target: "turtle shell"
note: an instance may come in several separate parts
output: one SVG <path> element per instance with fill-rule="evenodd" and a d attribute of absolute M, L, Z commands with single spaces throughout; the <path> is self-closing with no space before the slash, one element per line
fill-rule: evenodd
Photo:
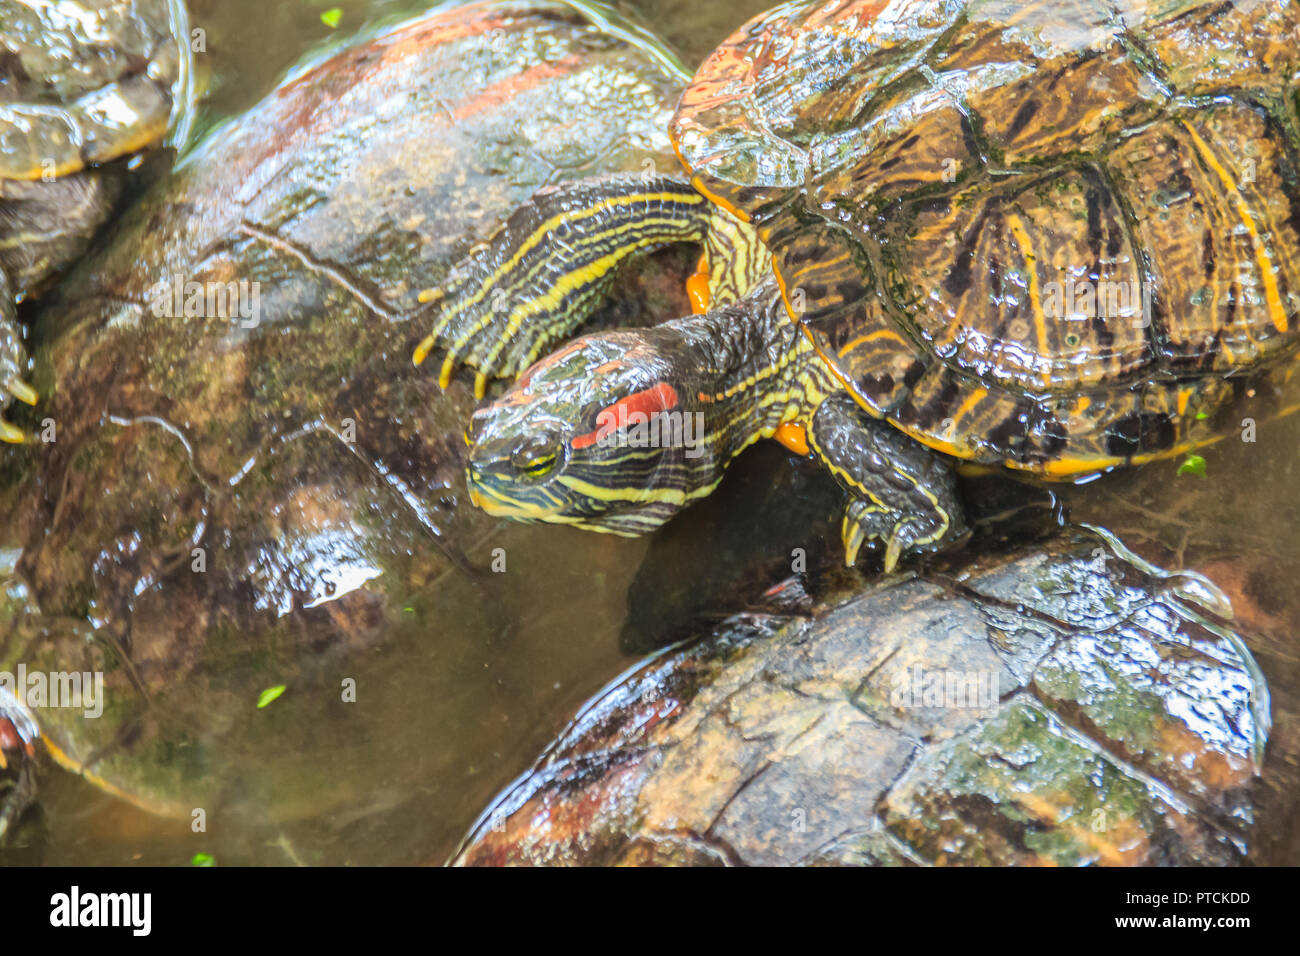
<path fill-rule="evenodd" d="M 47 180 L 132 153 L 163 138 L 173 111 L 174 86 L 187 76 L 188 44 L 177 39 L 188 34 L 181 0 L 73 0 L 56 4 L 31 0 L 0 0 L 0 181 Z"/>
<path fill-rule="evenodd" d="M 751 22 L 714 52 L 682 99 L 671 134 L 700 191 L 755 225 L 772 253 L 787 304 L 832 370 L 863 407 L 935 449 L 962 458 L 1064 477 L 1182 452 L 1222 434 L 1235 387 L 1249 373 L 1292 375 L 1300 307 L 1299 3 L 1262 0 L 1049 0 L 863 0 L 785 6 Z"/>
<path fill-rule="evenodd" d="M 231 842 L 207 845 L 222 859 L 270 858 L 245 826 L 214 821 L 325 818 L 403 787 L 420 788 L 428 768 L 389 749 L 423 741 L 456 720 L 465 673 L 412 666 L 410 651 L 434 628 L 494 655 L 492 640 L 514 612 L 480 594 L 480 546 L 492 541 L 517 553 L 550 554 L 550 529 L 519 524 L 503 527 L 467 501 L 464 428 L 476 403 L 467 381 L 445 390 L 405 358 L 424 332 L 398 320 L 537 190 L 551 183 L 639 172 L 647 156 L 664 169 L 674 161 L 664 130 L 682 83 L 657 46 L 633 42 L 556 0 L 517 0 L 438 9 L 359 41 L 293 76 L 189 154 L 188 161 L 140 198 L 39 312 L 33 379 L 45 398 L 39 415 L 58 422 L 57 443 L 18 445 L 0 470 L 0 673 L 82 670 L 105 674 L 102 720 L 70 707 L 34 707 L 46 749 L 64 767 L 154 813 L 186 817 L 198 805 Z M 553 635 L 585 626 L 612 642 L 627 610 L 621 589 L 601 599 L 578 573 L 567 596 L 558 591 L 555 562 L 525 560 L 535 583 L 515 633 L 546 647 Z M 360 683 L 395 688 L 409 674 L 425 694 L 433 670 L 448 682 L 434 694 L 454 710 L 424 709 L 428 727 L 409 736 L 410 713 L 374 707 L 344 729 L 321 730 L 319 690 L 336 700 L 336 666 Z M 681 307 L 682 258 L 658 258 L 622 274 L 596 325 L 649 325 L 653 317 Z M 309 860 L 373 860 L 412 844 L 412 823 L 396 814 L 391 837 L 312 841 Z M 258 729 L 255 702 L 269 672 L 291 689 L 275 705 L 275 729 Z M 610 560 L 603 535 L 576 543 L 575 568 Z M 30 726 L 7 731 L 0 697 L 0 741 L 32 738 Z M 334 432 L 356 426 L 358 443 L 349 448 Z M 206 555 L 201 574 L 191 564 L 196 546 Z M 354 772 L 335 772 L 342 753 Z"/>
<path fill-rule="evenodd" d="M 777 606 L 712 623 L 706 632 L 649 659 L 582 708 L 557 741 L 482 814 L 453 865 L 1037 865 L 1226 865 L 1258 861 L 1266 829 L 1253 778 L 1286 772 L 1269 735 L 1268 688 L 1240 636 L 1205 619 L 1225 612 L 1227 595 L 1200 575 L 1173 576 L 1131 557 L 1114 538 L 1061 536 L 1047 546 L 964 561 L 955 577 L 931 572 L 834 585 L 823 579 L 814 600 L 791 578 L 767 592 Z"/>

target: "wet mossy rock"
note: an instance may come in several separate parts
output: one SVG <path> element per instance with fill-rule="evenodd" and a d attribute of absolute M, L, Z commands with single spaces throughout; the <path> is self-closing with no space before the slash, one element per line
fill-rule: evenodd
<path fill-rule="evenodd" d="M 461 865 L 572 863 L 953 865 L 958 864 L 1228 864 L 1241 861 L 1250 846 L 1251 795 L 1269 733 L 1269 701 L 1262 677 L 1240 638 L 1215 621 L 1225 601 L 1203 577 L 1161 573 L 1102 537 L 1082 532 L 1042 550 L 985 558 L 961 571 L 895 578 L 834 593 L 807 617 L 782 612 L 733 618 L 702 639 L 652 659 L 590 704 L 526 777 L 486 810 L 455 862 Z"/>
<path fill-rule="evenodd" d="M 393 688 L 384 719 L 340 719 L 340 681 L 398 636 L 436 642 L 453 626 L 462 635 L 504 631 L 481 587 L 479 548 L 496 525 L 464 500 L 464 431 L 474 400 L 462 382 L 444 392 L 408 358 L 423 332 L 405 317 L 466 253 L 539 187 L 573 177 L 675 164 L 665 130 L 683 80 L 666 55 L 587 22 L 568 5 L 540 2 L 470 5 L 410 22 L 302 71 L 246 114 L 214 132 L 116 226 L 103 250 L 68 280 L 42 318 L 37 383 L 46 400 L 29 425 L 49 428 L 54 441 L 23 450 L 32 491 L 11 477 L 2 553 L 16 564 L 0 614 L 0 669 L 106 671 L 106 713 L 93 721 L 72 710 L 41 711 L 43 735 L 60 761 L 150 810 L 187 816 L 192 808 L 245 797 L 267 814 L 293 814 L 296 800 L 319 811 L 329 791 L 354 802 L 391 779 L 402 759 L 384 727 L 401 710 L 399 696 L 432 693 L 430 686 Z M 689 251 L 680 250 L 622 278 L 624 291 L 602 321 L 643 323 L 687 310 L 681 287 Z M 245 307 L 217 315 L 206 295 L 215 288 Z M 285 683 L 291 690 L 264 711 L 255 707 L 260 691 Z M 206 302 L 187 310 L 195 282 Z"/>

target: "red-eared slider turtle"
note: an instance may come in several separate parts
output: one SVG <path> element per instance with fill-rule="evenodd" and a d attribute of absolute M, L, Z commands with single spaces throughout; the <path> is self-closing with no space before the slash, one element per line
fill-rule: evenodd
<path fill-rule="evenodd" d="M 971 865 L 1223 865 L 1243 862 L 1267 837 L 1255 812 L 1257 783 L 1270 730 L 1269 688 L 1241 638 L 1213 619 L 1227 608 L 1216 587 L 1197 574 L 1169 574 L 1128 553 L 1112 538 L 1079 532 L 1038 547 L 863 584 L 847 577 L 811 603 L 792 581 L 770 600 L 795 607 L 753 611 L 721 622 L 696 640 L 645 662 L 586 705 L 540 760 L 485 810 L 456 861 L 459 865 Z"/>
<path fill-rule="evenodd" d="M 26 356 L 14 306 L 80 255 L 110 211 L 121 181 L 94 168 L 159 142 L 167 131 L 177 107 L 185 107 L 189 49 L 185 10 L 181 0 L 0 0 L 0 441 L 24 442 L 24 433 L 1 416 L 12 398 L 34 405 L 38 394 L 24 382 Z"/>
<path fill-rule="evenodd" d="M 1230 399 L 1253 384 L 1273 388 L 1292 375 L 1300 336 L 1300 194 L 1296 100 L 1300 3 L 1205 0 L 1157 2 L 864 1 L 786 4 L 748 24 L 707 60 L 681 102 L 671 130 L 692 185 L 666 177 L 576 185 L 532 201 L 444 295 L 422 356 L 437 342 L 449 343 L 443 379 L 461 359 L 485 376 L 523 373 L 510 392 L 473 418 L 470 484 L 489 513 L 627 534 L 648 531 L 714 488 L 734 455 L 761 437 L 775 436 L 826 465 L 850 495 L 842 535 L 848 564 L 865 541 L 881 543 L 887 570 L 906 552 L 943 548 L 965 525 L 951 466 L 961 460 L 1062 480 L 1184 452 L 1220 436 L 1233 424 Z M 597 299 L 614 263 L 639 249 L 689 236 L 706 238 L 704 270 L 714 311 L 642 332 L 624 331 L 581 338 L 523 371 Z M 770 250 L 776 283 L 762 278 Z"/>
<path fill-rule="evenodd" d="M 102 715 L 28 698 L 35 724 L 17 707 L 7 725 L 0 702 L 0 749 L 15 757 L 38 724 L 42 750 L 85 779 L 179 825 L 102 802 L 149 834 L 179 833 L 170 848 L 211 851 L 224 861 L 286 859 L 259 827 L 299 827 L 296 850 L 311 861 L 409 860 L 419 844 L 452 844 L 492 783 L 474 777 L 485 754 L 547 733 L 534 722 L 540 697 L 581 674 L 584 663 L 554 652 L 555 637 L 582 626 L 607 638 L 611 657 L 626 604 L 613 568 L 602 594 L 591 596 L 591 565 L 612 562 L 606 539 L 576 549 L 572 574 L 553 558 L 546 531 L 498 523 L 465 502 L 463 430 L 475 403 L 468 387 L 443 392 L 404 360 L 424 332 L 400 318 L 520 204 L 546 184 L 674 161 L 666 128 L 686 76 L 616 24 L 596 25 L 563 2 L 477 3 L 420 17 L 306 67 L 248 112 L 214 131 L 113 226 L 99 249 L 62 282 L 39 317 L 34 372 L 56 440 L 15 448 L 1 474 L 0 605 L 0 674 L 103 673 Z M 603 321 L 647 324 L 656 312 L 684 310 L 689 250 L 678 250 L 622 277 L 626 301 L 604 310 Z M 85 822 L 51 812 L 51 837 L 74 859 Z M 94 842 L 98 853 L 132 855 L 115 835 Z M 206 810 L 208 835 L 189 833 L 194 808 Z M 283 685 L 284 696 L 258 710 L 259 694 Z M 494 548 L 510 558 L 505 573 L 491 574 Z M 47 806 L 74 786 L 59 776 Z M 20 463 L 33 479 L 5 488 Z"/>

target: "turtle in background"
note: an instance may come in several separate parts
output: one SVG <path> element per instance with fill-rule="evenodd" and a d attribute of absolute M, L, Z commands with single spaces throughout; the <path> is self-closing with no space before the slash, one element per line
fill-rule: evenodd
<path fill-rule="evenodd" d="M 670 130 L 687 175 L 577 183 L 535 196 L 430 304 L 434 324 L 414 360 L 445 344 L 444 385 L 460 361 L 477 368 L 480 394 L 489 376 L 519 376 L 511 390 L 472 418 L 469 484 L 481 507 L 495 515 L 623 534 L 647 533 L 716 487 L 730 461 L 749 444 L 770 436 L 825 465 L 849 495 L 841 532 L 848 565 L 872 542 L 891 571 L 904 554 L 947 548 L 966 527 L 953 468 L 960 461 L 1064 481 L 1187 452 L 1232 429 L 1239 393 L 1279 389 L 1296 370 L 1300 234 L 1296 97 L 1300 5 L 1192 0 L 1118 10 L 1099 0 L 1028 4 L 989 0 L 785 4 L 752 21 L 710 55 L 683 96 Z M 706 248 L 692 290 L 698 315 L 649 329 L 585 336 L 532 364 L 600 302 L 618 262 L 641 251 L 689 238 Z"/>
<path fill-rule="evenodd" d="M 537 761 L 487 805 L 452 865 L 855 865 L 859 866 L 1046 865 L 1234 865 L 1256 861 L 1268 839 L 1258 782 L 1265 773 L 1287 780 L 1287 763 L 1268 750 L 1274 717 L 1268 683 L 1240 632 L 1227 594 L 1195 571 L 1169 572 L 1132 553 L 1107 531 L 1076 529 L 1052 540 L 976 556 L 941 556 L 925 569 L 865 582 L 844 571 L 817 578 L 811 595 L 797 578 L 770 588 L 762 604 L 701 629 L 694 638 L 646 659 L 584 705 Z"/>
<path fill-rule="evenodd" d="M 426 742 L 489 709 L 504 741 L 514 741 L 540 699 L 499 678 L 518 660 L 568 676 L 553 639 L 580 626 L 612 646 L 626 611 L 617 578 L 592 596 L 587 568 L 639 560 L 634 552 L 610 562 L 611 541 L 588 537 L 571 553 L 574 575 L 550 559 L 547 529 L 502 525 L 469 504 L 461 483 L 469 453 L 461 437 L 476 400 L 461 382 L 443 393 L 416 367 L 393 367 L 424 335 L 402 317 L 538 188 L 573 178 L 639 171 L 648 156 L 665 166 L 675 161 L 666 126 L 688 76 L 653 39 L 553 0 L 506 0 L 431 11 L 310 59 L 251 108 L 205 136 L 179 165 L 136 200 L 42 306 L 32 380 L 58 430 L 58 442 L 15 448 L 0 476 L 0 673 L 103 673 L 102 715 L 0 694 L 0 807 L 0 851 L 7 819 L 32 835 L 38 814 L 19 816 L 41 783 L 51 838 L 10 841 L 58 859 L 129 861 L 142 851 L 161 863 L 203 849 L 225 862 L 283 860 L 267 835 L 287 835 L 310 862 L 402 861 L 425 841 L 456 840 L 468 766 L 480 761 L 486 737 L 429 750 Z M 694 256 L 684 247 L 648 259 L 619 277 L 618 295 L 592 321 L 607 327 L 688 311 L 682 286 Z M 131 822 L 87 838 L 85 816 L 60 814 L 79 799 Z M 510 550 L 508 580 L 483 572 L 496 546 Z M 49 780 L 39 769 L 59 765 L 89 785 Z M 189 831 L 192 808 L 208 811 L 209 835 Z M 361 708 L 340 699 L 344 677 L 360 686 Z M 358 812 L 372 822 L 339 831 L 339 815 Z M 261 692 L 277 686 L 285 694 L 261 710 Z M 110 796 L 158 818 L 141 820 Z"/>
<path fill-rule="evenodd" d="M 122 189 L 122 168 L 98 168 L 161 142 L 180 108 L 186 106 L 190 74 L 187 17 L 181 0 L 63 0 L 55 5 L 41 0 L 0 0 L 0 442 L 22 443 L 26 434 L 2 416 L 13 399 L 35 405 L 39 395 L 24 379 L 28 360 L 15 307 L 79 257 L 110 213 Z"/>

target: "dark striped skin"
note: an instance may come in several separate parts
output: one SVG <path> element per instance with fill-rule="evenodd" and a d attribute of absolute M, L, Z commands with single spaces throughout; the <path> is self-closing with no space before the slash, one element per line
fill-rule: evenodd
<path fill-rule="evenodd" d="M 732 459 L 749 444 L 796 426 L 805 453 L 818 458 L 850 495 L 842 530 L 846 563 L 853 566 L 863 545 L 877 540 L 884 549 L 884 569 L 891 572 L 904 553 L 945 548 L 967 528 L 949 462 L 886 423 L 867 417 L 835 379 L 798 323 L 790 322 L 776 283 L 769 277 L 735 304 L 645 330 L 611 332 L 579 338 L 530 368 L 502 398 L 477 412 L 467 437 L 471 445 L 468 483 L 477 504 L 492 514 L 517 520 L 566 524 L 629 536 L 654 530 L 694 500 L 712 493 Z M 659 438 L 638 438 L 637 429 L 657 422 Z M 641 413 L 640 423 L 618 412 Z"/>
<path fill-rule="evenodd" d="M 469 257 L 446 286 L 433 294 L 428 312 L 432 330 L 415 355 L 416 364 L 422 363 L 431 349 L 439 344 L 447 349 L 440 380 L 445 388 L 457 363 L 463 362 L 477 369 L 476 394 L 482 398 L 489 377 L 514 377 L 555 343 L 571 334 L 601 303 L 619 265 L 629 257 L 674 243 L 703 241 L 708 227 L 710 205 L 686 183 L 666 177 L 627 176 L 591 180 L 545 189 L 518 209 L 491 240 Z"/>
<path fill-rule="evenodd" d="M 1300 70 L 1300 3 L 1178 0 L 1010 2 L 859 2 L 784 6 L 747 26 L 712 56 L 684 97 L 672 133 L 700 191 L 752 221 L 772 251 L 777 274 L 817 349 L 863 408 L 941 453 L 1055 477 L 1070 477 L 1186 451 L 1224 434 L 1223 406 L 1240 390 L 1240 377 L 1289 380 L 1300 340 L 1300 129 L 1296 93 Z"/>
<path fill-rule="evenodd" d="M 519 520 L 569 524 L 593 530 L 632 535 L 654 530 L 691 502 L 712 492 L 733 457 L 758 439 L 772 436 L 783 423 L 806 417 L 835 386 L 797 326 L 788 321 L 777 289 L 770 279 L 739 303 L 644 330 L 614 331 L 575 339 L 529 369 L 501 398 L 475 413 L 468 435 L 471 446 L 469 484 L 480 506 L 490 513 Z M 661 441 L 641 447 L 615 413 L 620 407 L 641 411 L 659 420 Z M 676 440 L 689 433 L 670 429 L 684 416 L 703 423 L 694 443 Z"/>
<path fill-rule="evenodd" d="M 713 308 L 736 302 L 770 276 L 771 258 L 766 248 L 758 240 L 751 227 L 720 207 L 713 206 L 704 243 L 704 259 L 708 269 L 709 299 Z"/>

